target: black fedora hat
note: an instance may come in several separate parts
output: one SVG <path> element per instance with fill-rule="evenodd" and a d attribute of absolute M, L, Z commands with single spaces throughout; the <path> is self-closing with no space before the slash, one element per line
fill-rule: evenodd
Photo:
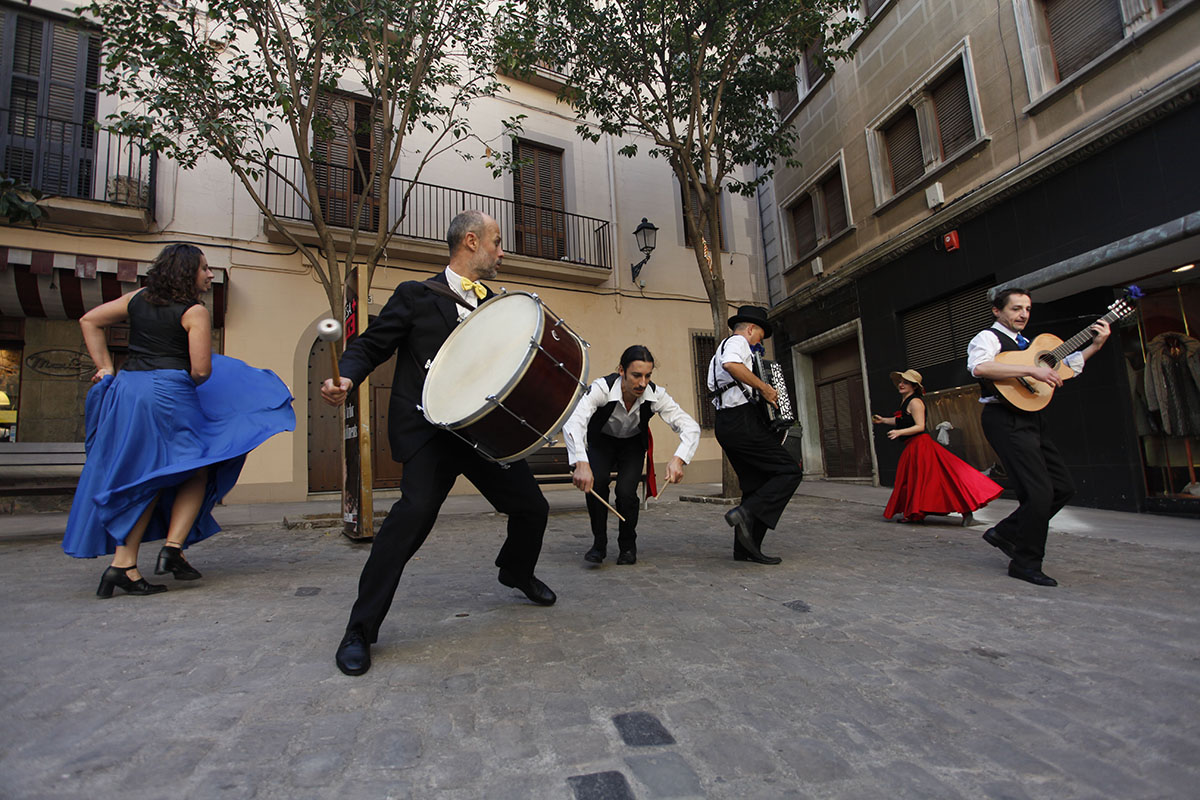
<path fill-rule="evenodd" d="M 763 328 L 765 340 L 771 338 L 773 331 L 772 324 L 768 321 L 766 308 L 749 305 L 739 306 L 738 312 L 728 320 L 728 325 L 732 330 L 738 322 L 747 322 L 755 324 Z"/>

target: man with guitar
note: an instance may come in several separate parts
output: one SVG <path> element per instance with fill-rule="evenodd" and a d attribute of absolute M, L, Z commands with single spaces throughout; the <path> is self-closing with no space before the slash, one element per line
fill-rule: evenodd
<path fill-rule="evenodd" d="M 1039 410 L 1025 410 L 1001 398 L 1011 396 L 1020 404 L 1020 392 L 1032 397 L 1063 385 L 1064 378 L 1080 374 L 1085 361 L 1100 350 L 1111 333 L 1107 319 L 1100 319 L 1071 341 L 1090 342 L 1058 361 L 1054 354 L 1041 351 L 1036 342 L 1033 348 L 1023 334 L 1030 317 L 1032 304 L 1028 290 L 1007 287 L 995 296 L 992 310 L 997 322 L 975 336 L 968 346 L 968 369 L 981 383 L 982 425 L 986 438 L 999 457 L 1016 490 L 1019 508 L 984 534 L 982 538 L 1011 558 L 1008 575 L 1041 586 L 1057 586 L 1057 582 L 1042 571 L 1049 521 L 1066 503 L 1076 491 L 1062 456 L 1047 434 L 1046 425 Z"/>

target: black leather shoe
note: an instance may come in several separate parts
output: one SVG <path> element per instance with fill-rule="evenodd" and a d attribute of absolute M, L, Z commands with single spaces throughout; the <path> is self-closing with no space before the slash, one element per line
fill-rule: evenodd
<path fill-rule="evenodd" d="M 760 552 L 757 557 L 747 553 L 735 552 L 734 557 L 734 561 L 743 561 L 771 565 L 780 564 L 783 560 L 779 557 L 773 557 L 764 555 Z"/>
<path fill-rule="evenodd" d="M 540 605 L 549 606 L 556 602 L 556 595 L 549 587 L 532 575 L 526 578 L 519 578 L 505 569 L 501 569 L 498 576 L 499 582 L 506 586 L 517 589 L 524 593 L 529 600 Z"/>
<path fill-rule="evenodd" d="M 371 666 L 370 651 L 370 646 L 362 632 L 356 629 L 346 631 L 336 653 L 335 660 L 340 671 L 349 676 L 357 676 L 366 673 Z"/>
<path fill-rule="evenodd" d="M 130 579 L 127 573 L 136 567 L 120 568 L 110 565 L 103 573 L 97 591 L 97 596 L 101 598 L 111 598 L 114 588 L 120 588 L 128 594 L 139 595 L 148 595 L 168 591 L 168 586 L 160 584 L 151 584 L 143 577 L 135 581 Z"/>
<path fill-rule="evenodd" d="M 606 555 L 605 549 L 595 546 L 594 546 L 584 555 L 584 560 L 590 563 L 602 563 Z"/>
<path fill-rule="evenodd" d="M 158 555 L 155 571 L 156 575 L 172 573 L 176 580 L 195 580 L 202 577 L 201 573 L 193 567 L 184 557 L 180 548 L 172 546 L 163 546 Z"/>
<path fill-rule="evenodd" d="M 993 546 L 1001 550 L 1005 555 L 1011 559 L 1015 558 L 1015 546 L 1009 541 L 998 534 L 994 528 L 989 528 L 982 536 L 983 540 Z"/>
<path fill-rule="evenodd" d="M 621 551 L 617 560 L 617 565 L 631 565 L 636 564 L 636 551 L 632 550 L 628 550 L 624 551 Z"/>
<path fill-rule="evenodd" d="M 761 563 L 769 563 L 759 549 L 753 538 L 751 529 L 753 521 L 751 516 L 743 510 L 740 505 L 726 512 L 724 516 L 726 522 L 734 528 L 736 541 L 747 554 L 754 558 L 748 559 Z"/>
<path fill-rule="evenodd" d="M 1039 569 L 1025 568 L 1010 564 L 1008 570 L 1009 576 L 1015 578 L 1026 581 L 1039 586 L 1053 587 L 1058 585 L 1057 581 L 1051 577 L 1046 575 Z"/>

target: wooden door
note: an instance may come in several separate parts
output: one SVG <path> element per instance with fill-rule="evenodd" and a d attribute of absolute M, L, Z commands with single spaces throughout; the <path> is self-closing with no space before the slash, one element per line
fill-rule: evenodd
<path fill-rule="evenodd" d="M 516 240 L 514 250 L 521 254 L 556 260 L 567 256 L 564 205 L 564 193 L 562 151 L 522 141 L 516 144 L 517 156 L 522 163 L 514 173 L 515 204 L 514 215 Z"/>
<path fill-rule="evenodd" d="M 821 445 L 825 463 L 826 476 L 833 478 L 870 478 L 872 474 L 868 421 L 863 382 L 860 369 L 857 340 L 850 340 L 813 355 L 814 375 L 817 385 L 817 400 Z"/>

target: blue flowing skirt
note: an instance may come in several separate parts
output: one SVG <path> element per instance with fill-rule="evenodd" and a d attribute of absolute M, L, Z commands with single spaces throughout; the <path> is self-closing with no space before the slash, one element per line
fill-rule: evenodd
<path fill-rule="evenodd" d="M 203 505 L 186 539 L 185 547 L 207 538 L 220 530 L 210 511 L 234 487 L 248 453 L 277 432 L 295 430 L 291 391 L 272 371 L 253 368 L 236 359 L 213 354 L 211 377 L 198 387 L 185 370 L 121 371 L 115 378 L 108 375 L 90 389 L 86 401 L 86 460 L 73 501 L 62 549 L 73 557 L 88 558 L 114 553 L 154 497 L 160 495 L 142 541 L 166 538 L 177 486 L 200 467 L 210 467 Z"/>

